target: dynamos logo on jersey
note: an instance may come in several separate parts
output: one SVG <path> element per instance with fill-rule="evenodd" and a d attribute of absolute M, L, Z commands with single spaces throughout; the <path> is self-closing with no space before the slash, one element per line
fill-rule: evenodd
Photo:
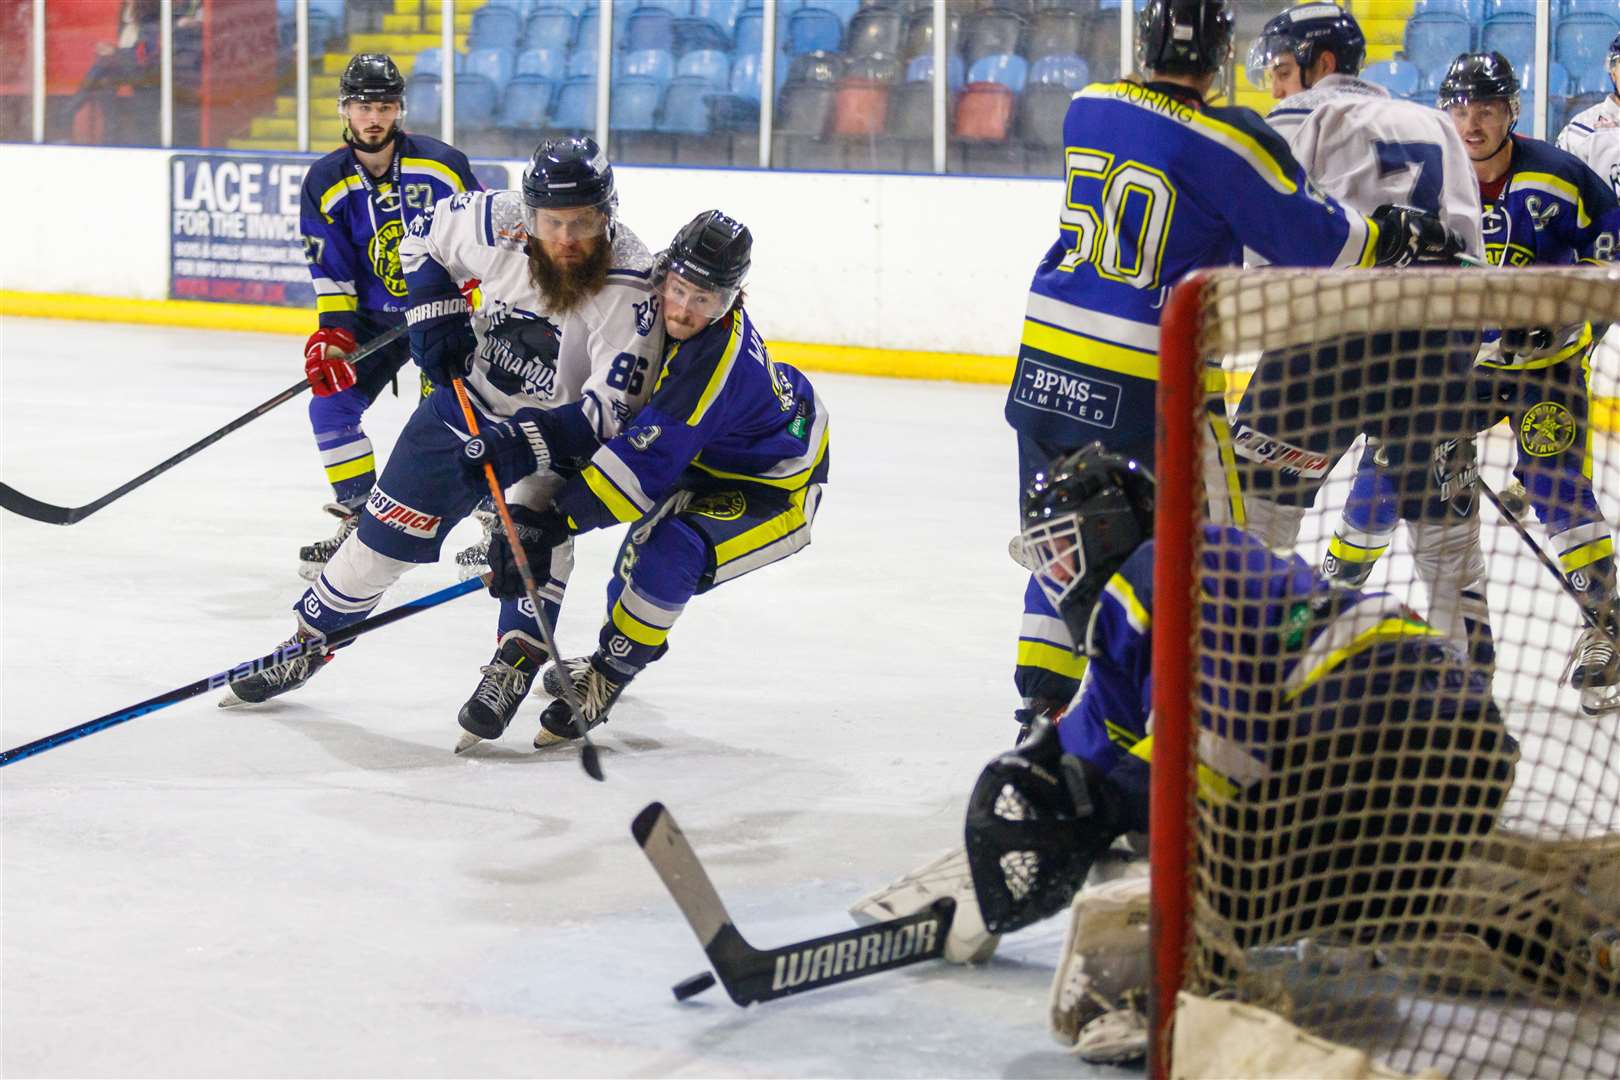
<path fill-rule="evenodd" d="M 637 335 L 645 337 L 651 333 L 658 314 L 658 297 L 654 295 L 649 297 L 646 301 L 632 303 L 636 321 Z"/>
<path fill-rule="evenodd" d="M 379 523 L 411 536 L 428 539 L 436 535 L 442 522 L 442 516 L 428 514 L 401 503 L 386 494 L 379 488 L 374 488 L 367 502 L 367 510 Z"/>
<path fill-rule="evenodd" d="M 513 317 L 495 318 L 486 338 L 480 356 L 489 363 L 489 382 L 501 392 L 515 395 L 520 393 L 542 399 L 550 399 L 555 395 L 557 378 L 556 364 L 559 352 L 559 329 L 544 318 Z"/>

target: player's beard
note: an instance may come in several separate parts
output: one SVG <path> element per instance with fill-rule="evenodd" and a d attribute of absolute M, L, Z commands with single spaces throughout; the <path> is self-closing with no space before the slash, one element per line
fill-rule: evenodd
<path fill-rule="evenodd" d="M 585 299 L 597 293 L 604 284 L 611 262 L 611 246 L 605 238 L 599 239 L 591 253 L 581 262 L 571 267 L 559 267 L 546 256 L 538 240 L 529 236 L 527 243 L 530 278 L 555 313 L 561 314 L 571 311 Z"/>

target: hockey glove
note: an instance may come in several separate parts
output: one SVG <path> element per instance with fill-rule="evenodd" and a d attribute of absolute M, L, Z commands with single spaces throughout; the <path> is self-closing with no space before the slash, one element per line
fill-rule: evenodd
<path fill-rule="evenodd" d="M 488 426 L 465 444 L 462 459 L 463 467 L 474 486 L 481 488 L 485 482 L 484 464 L 494 466 L 497 481 L 503 489 L 532 474 L 550 466 L 551 455 L 541 422 L 542 410 L 525 408 L 506 421 Z"/>
<path fill-rule="evenodd" d="M 308 338 L 305 350 L 305 372 L 315 397 L 324 397 L 346 390 L 355 385 L 357 373 L 346 357 L 357 349 L 357 341 L 348 330 L 336 327 L 322 327 Z"/>
<path fill-rule="evenodd" d="M 1386 204 L 1377 208 L 1369 217 L 1379 228 L 1375 257 L 1375 266 L 1401 268 L 1416 262 L 1452 262 L 1464 249 L 1463 239 L 1435 215 L 1407 206 Z"/>
<path fill-rule="evenodd" d="M 549 580 L 553 549 L 567 540 L 571 534 L 565 518 L 556 510 L 536 511 L 520 505 L 511 507 L 511 514 L 518 538 L 522 546 L 537 585 L 542 587 Z M 496 598 L 519 598 L 525 595 L 524 584 L 504 527 L 497 526 L 492 533 L 488 555 L 490 570 L 489 592 Z"/>
<path fill-rule="evenodd" d="M 472 326 L 467 301 L 458 293 L 425 301 L 409 309 L 406 315 L 412 354 L 423 374 L 436 386 L 449 386 L 454 379 L 464 377 L 469 373 L 477 342 Z"/>

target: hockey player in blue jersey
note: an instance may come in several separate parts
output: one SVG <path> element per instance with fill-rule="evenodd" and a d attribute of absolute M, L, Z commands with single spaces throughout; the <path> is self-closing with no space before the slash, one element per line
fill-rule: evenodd
<path fill-rule="evenodd" d="M 1368 216 L 1346 208 L 1313 186 L 1282 140 L 1250 109 L 1211 107 L 1203 99 L 1231 55 L 1232 19 L 1227 0 L 1148 0 L 1137 26 L 1137 60 L 1146 80 L 1091 85 L 1075 96 L 1063 123 L 1065 197 L 1057 238 L 1035 270 L 1005 414 L 1018 436 L 1021 491 L 1037 469 L 1059 454 L 1094 441 L 1152 464 L 1160 309 L 1168 289 L 1190 271 L 1203 267 L 1241 264 L 1245 245 L 1279 265 L 1350 267 L 1399 264 L 1452 249 L 1456 241 L 1436 218 L 1404 207 L 1385 206 Z M 1017 714 L 1024 725 L 1036 714 L 1054 715 L 1072 696 L 1085 665 L 1033 579 L 1026 586 L 1015 681 L 1024 705 Z M 1236 480 L 1227 468 L 1224 489 L 1235 496 Z"/>
<path fill-rule="evenodd" d="M 305 344 L 305 369 L 314 394 L 308 413 L 334 499 L 325 509 L 340 520 L 336 534 L 300 550 L 300 575 L 313 581 L 352 528 L 377 476 L 372 447 L 361 426 L 364 412 L 409 360 L 409 344 L 403 338 L 371 355 L 358 372 L 348 358 L 359 346 L 402 323 L 408 300 L 397 248 L 414 220 L 444 197 L 480 188 L 465 154 L 434 138 L 405 132 L 404 78 L 388 55 L 365 53 L 352 57 L 339 80 L 339 107 L 345 145 L 317 160 L 307 171 L 302 185 L 300 217 L 304 248 L 315 288 L 319 326 Z"/>
<path fill-rule="evenodd" d="M 1613 538 L 1592 486 L 1589 360 L 1602 329 L 1583 323 L 1570 326 L 1486 332 L 1474 381 L 1483 411 L 1476 424 L 1486 428 L 1505 418 L 1512 426 L 1518 446 L 1514 475 L 1547 533 L 1553 553 L 1589 615 L 1609 633 L 1590 626 L 1579 639 L 1566 677 L 1582 694 L 1583 709 L 1592 714 L 1620 709 L 1620 666 L 1610 634 L 1620 631 Z M 1471 158 L 1481 194 L 1487 260 L 1498 267 L 1612 263 L 1620 243 L 1620 205 L 1604 180 L 1571 154 L 1514 132 L 1519 113 L 1519 83 L 1510 63 L 1497 52 L 1459 55 L 1440 84 L 1439 105 L 1448 112 Z M 1390 479 L 1374 450 L 1363 454 L 1349 502 L 1331 545 L 1325 569 L 1352 585 L 1365 581 L 1389 542 L 1396 512 Z"/>
<path fill-rule="evenodd" d="M 540 513 L 513 511 L 530 564 L 544 569 L 567 537 L 591 530 L 631 522 L 609 593 L 609 612 L 593 655 L 547 669 L 544 685 L 555 698 L 562 693 L 561 678 L 571 678 L 589 725 L 602 724 L 625 686 L 664 652 L 671 629 L 691 598 L 806 548 L 828 473 L 828 412 L 806 377 L 788 364 L 774 362 L 743 304 L 743 287 L 751 259 L 751 234 L 743 224 L 714 209 L 700 214 L 680 230 L 656 263 L 655 279 L 669 343 L 663 372 L 634 424 L 600 447 L 582 473 L 566 482 L 550 509 Z M 466 463 L 474 472 L 490 461 L 504 483 L 526 475 L 548 456 L 556 440 L 552 418 L 524 410 L 466 445 Z M 505 536 L 497 530 L 491 545 L 492 593 L 520 597 L 523 589 Z M 578 737 L 565 703 L 557 699 L 542 712 L 537 748 Z M 502 731 L 469 727 L 469 735 L 493 739 Z"/>

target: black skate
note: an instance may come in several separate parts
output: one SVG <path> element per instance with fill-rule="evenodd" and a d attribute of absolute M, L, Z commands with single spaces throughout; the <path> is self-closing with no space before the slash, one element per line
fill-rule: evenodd
<path fill-rule="evenodd" d="M 360 510 L 335 503 L 329 503 L 322 508 L 328 513 L 339 519 L 339 527 L 332 537 L 314 542 L 300 549 L 300 576 L 306 580 L 314 581 L 319 578 L 329 560 L 358 525 Z"/>
<path fill-rule="evenodd" d="M 519 631 L 511 631 L 503 637 L 497 652 L 489 664 L 482 667 L 482 679 L 471 697 L 460 711 L 458 719 L 464 733 L 455 750 L 460 753 L 484 740 L 500 738 L 511 721 L 547 657 L 544 647 Z"/>
<path fill-rule="evenodd" d="M 599 653 L 589 658 L 574 658 L 564 662 L 576 698 L 580 703 L 588 731 L 607 722 L 610 710 L 633 675 L 621 673 L 612 669 Z M 560 666 L 554 664 L 546 669 L 543 679 L 544 689 L 556 699 L 546 707 L 541 716 L 541 730 L 535 735 L 534 746 L 539 749 L 576 739 L 580 735 L 567 701 L 563 698 L 562 673 Z"/>
<path fill-rule="evenodd" d="M 490 572 L 488 557 L 491 538 L 497 522 L 497 515 L 492 511 L 480 509 L 474 511 L 472 516 L 481 524 L 483 532 L 482 538 L 479 542 L 464 549 L 455 556 L 455 561 L 458 567 L 459 580 L 464 581 Z"/>
<path fill-rule="evenodd" d="M 1605 630 L 1589 626 L 1578 639 L 1569 666 L 1567 678 L 1571 686 L 1581 691 L 1583 711 L 1589 715 L 1602 715 L 1620 710 L 1620 659 L 1614 641 Z"/>
<path fill-rule="evenodd" d="M 230 683 L 225 694 L 217 704 L 223 709 L 246 704 L 258 704 L 301 687 L 331 660 L 333 653 L 317 651 L 274 665 Z M 281 648 L 312 639 L 316 636 L 301 630 L 282 644 Z"/>

